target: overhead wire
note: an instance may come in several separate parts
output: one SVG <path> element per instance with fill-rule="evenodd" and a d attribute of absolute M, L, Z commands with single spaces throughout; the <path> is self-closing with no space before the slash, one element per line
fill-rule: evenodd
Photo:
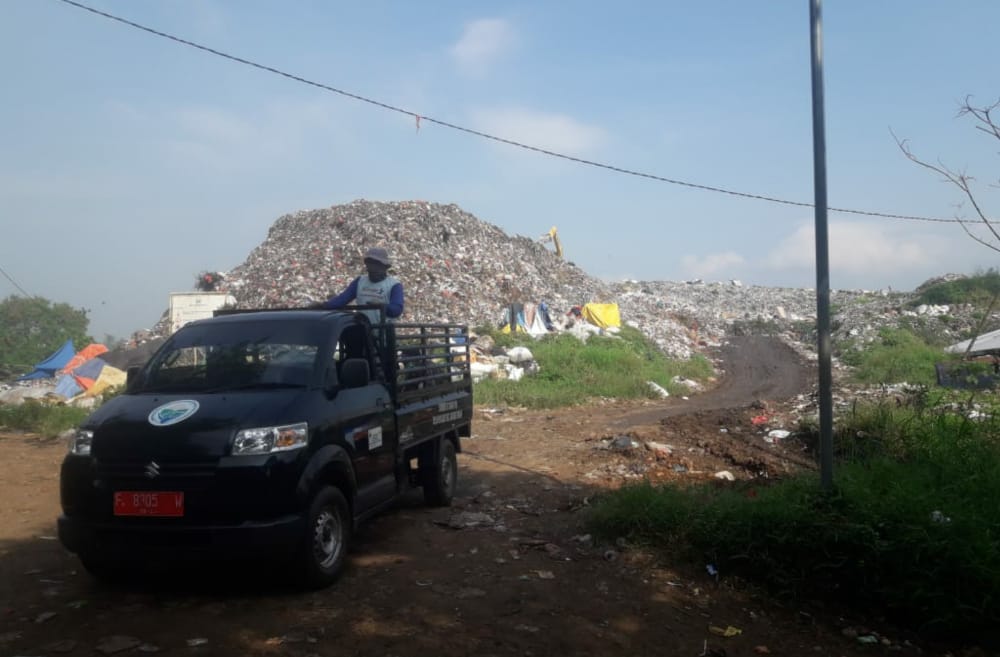
<path fill-rule="evenodd" d="M 63 3 L 142 31 L 241 64 L 390 111 L 414 118 L 417 123 L 426 122 L 468 134 L 552 157 L 622 174 L 705 191 L 797 207 L 814 208 L 813 203 L 785 199 L 761 194 L 751 193 L 675 179 L 569 155 L 509 139 L 422 114 L 312 80 L 263 64 L 237 56 L 173 35 L 95 8 L 74 0 L 57 0 Z M 965 223 L 967 220 L 889 213 L 828 206 L 829 211 L 849 214 L 892 219 L 944 223 Z"/>
<path fill-rule="evenodd" d="M 31 297 L 31 295 L 9 274 L 0 266 L 0 273 L 18 289 L 25 297 Z"/>

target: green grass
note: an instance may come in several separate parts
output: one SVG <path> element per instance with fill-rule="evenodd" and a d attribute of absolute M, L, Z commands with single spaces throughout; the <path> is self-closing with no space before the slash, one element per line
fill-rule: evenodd
<path fill-rule="evenodd" d="M 1000 421 L 973 422 L 959 414 L 926 406 L 918 408 L 866 407 L 838 420 L 836 485 L 834 493 L 823 494 L 813 473 L 778 481 L 657 488 L 647 484 L 624 488 L 599 499 L 589 518 L 595 532 L 608 537 L 626 536 L 662 547 L 700 563 L 714 563 L 721 572 L 759 581 L 776 593 L 794 598 L 831 598 L 863 611 L 884 613 L 894 621 L 933 637 L 987 638 L 1000 621 L 1000 491 Z"/>
<path fill-rule="evenodd" d="M 913 384 L 932 385 L 936 383 L 935 363 L 945 360 L 945 354 L 941 349 L 930 345 L 922 339 L 906 329 L 883 329 L 876 342 L 866 346 L 861 350 L 848 349 L 840 355 L 841 360 L 854 368 L 853 375 L 856 381 L 863 383 L 892 383 L 907 382 Z"/>
<path fill-rule="evenodd" d="M 934 284 L 923 290 L 912 303 L 913 306 L 924 304 L 948 305 L 969 303 L 978 306 L 984 306 L 988 305 L 993 295 L 1000 290 L 1000 271 L 992 268 L 984 272 L 958 280 Z"/>
<path fill-rule="evenodd" d="M 0 427 L 9 430 L 23 431 L 41 434 L 48 437 L 53 437 L 65 430 L 79 425 L 91 411 L 86 409 L 61 405 L 51 404 L 27 399 L 24 403 L 16 406 L 0 405 Z"/>
<path fill-rule="evenodd" d="M 713 374 L 709 361 L 700 356 L 684 361 L 670 360 L 636 329 L 624 327 L 617 337 L 592 336 L 585 343 L 568 334 L 548 336 L 536 341 L 529 338 L 499 334 L 493 336 L 497 343 L 506 346 L 520 344 L 529 347 L 541 370 L 516 382 L 505 380 L 486 380 L 476 384 L 476 403 L 495 405 L 503 404 L 535 408 L 550 408 L 582 404 L 593 398 L 639 399 L 656 397 L 646 382 L 652 380 L 674 394 L 684 394 L 686 389 L 670 382 L 676 376 L 703 381 Z"/>

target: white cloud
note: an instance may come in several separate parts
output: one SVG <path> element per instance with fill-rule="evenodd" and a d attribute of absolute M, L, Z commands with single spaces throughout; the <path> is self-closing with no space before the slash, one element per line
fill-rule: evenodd
<path fill-rule="evenodd" d="M 732 272 L 733 268 L 745 264 L 745 258 L 735 252 L 729 251 L 700 257 L 687 255 L 682 258 L 682 266 L 687 274 L 701 278 L 715 276 L 720 273 Z"/>
<path fill-rule="evenodd" d="M 474 76 L 484 76 L 491 65 L 512 48 L 516 41 L 515 33 L 511 24 L 503 19 L 489 18 L 476 20 L 466 24 L 462 36 L 450 49 L 451 54 L 458 67 L 463 73 Z"/>
<path fill-rule="evenodd" d="M 187 169 L 206 169 L 218 172 L 241 170 L 279 156 L 285 149 L 274 135 L 268 134 L 266 123 L 259 117 L 244 116 L 227 110 L 205 106 L 175 108 L 164 115 L 165 126 L 163 148 L 173 161 Z"/>
<path fill-rule="evenodd" d="M 225 11 L 213 0 L 188 0 L 166 3 L 159 3 L 158 10 L 163 12 L 166 18 L 170 21 L 185 25 L 186 29 L 191 30 L 200 37 L 220 37 L 226 35 L 228 31 L 229 19 Z"/>
<path fill-rule="evenodd" d="M 288 165 L 301 165 L 303 156 L 325 150 L 333 152 L 356 139 L 351 118 L 362 110 L 345 107 L 335 99 L 322 98 L 306 100 L 273 100 L 260 105 L 231 108 L 209 104 L 189 104 L 167 107 L 138 105 L 114 100 L 106 101 L 103 107 L 108 123 L 113 124 L 120 139 L 131 144 L 141 144 L 143 153 L 149 160 L 187 171 L 224 172 L 228 174 Z"/>
<path fill-rule="evenodd" d="M 136 184 L 127 174 L 98 171 L 65 171 L 50 169 L 45 171 L 33 170 L 4 170 L 0 176 L 0 199 L 11 201 L 18 199 L 30 200 L 45 199 L 49 201 L 64 199 L 93 202 L 120 199 Z"/>
<path fill-rule="evenodd" d="M 595 150 L 605 141 L 606 134 L 601 128 L 586 124 L 566 115 L 545 113 L 519 108 L 481 110 L 473 113 L 473 121 L 479 129 L 499 137 L 567 154 L 579 155 Z"/>
<path fill-rule="evenodd" d="M 227 32 L 228 19 L 224 11 L 216 3 L 205 0 L 200 0 L 193 5 L 194 11 L 195 24 L 200 34 L 215 36 L 219 36 Z"/>
<path fill-rule="evenodd" d="M 332 144 L 336 143 L 338 135 L 347 131 L 342 125 L 337 108 L 327 101 L 273 102 L 263 107 L 240 112 L 209 106 L 188 106 L 165 111 L 159 119 L 163 126 L 161 146 L 167 154 L 186 168 L 201 167 L 211 170 L 232 172 L 271 166 L 279 163 L 294 161 L 313 143 L 326 140 Z"/>
<path fill-rule="evenodd" d="M 241 142 L 251 137 L 254 131 L 251 121 L 232 112 L 212 107 L 201 106 L 180 108 L 170 114 L 180 132 L 196 139 L 233 143 Z"/>
<path fill-rule="evenodd" d="M 830 222 L 829 227 L 829 258 L 831 271 L 846 275 L 885 275 L 926 266 L 931 260 L 931 253 L 936 249 L 927 237 L 923 241 L 908 236 L 901 231 L 885 226 L 856 222 Z M 769 254 L 765 266 L 776 269 L 815 268 L 815 232 L 813 224 L 804 224 L 778 244 Z"/>

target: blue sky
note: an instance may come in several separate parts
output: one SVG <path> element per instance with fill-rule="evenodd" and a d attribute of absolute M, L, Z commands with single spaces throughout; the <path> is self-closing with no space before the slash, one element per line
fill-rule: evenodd
<path fill-rule="evenodd" d="M 815 283 L 812 210 L 732 197 L 598 170 L 495 143 L 399 115 L 175 44 L 52 0 L 5 0 L 0 25 L 0 69 L 5 99 L 0 109 L 0 266 L 30 293 L 90 309 L 92 334 L 123 336 L 157 321 L 172 291 L 190 291 L 198 270 L 228 270 L 241 263 L 282 213 L 368 199 L 452 202 L 511 233 L 537 237 L 556 224 L 568 259 L 601 278 L 740 280 L 748 284 L 812 287 Z M 376 2 L 225 0 L 89 0 L 92 6 L 215 48 L 425 115 L 572 155 L 675 179 L 806 202 L 813 199 L 808 2 Z M 830 205 L 865 210 L 938 217 L 954 217 L 961 193 L 903 158 L 889 131 L 911 140 L 915 153 L 975 173 L 981 202 L 994 217 L 1000 207 L 998 145 L 955 114 L 960 100 L 971 94 L 980 105 L 1000 99 L 999 3 L 989 0 L 945 3 L 929 0 L 842 1 L 824 5 L 824 57 Z M 929 277 L 949 271 L 970 273 L 996 264 L 995 252 L 970 240 L 958 226 L 830 213 L 831 286 L 840 289 L 911 289 Z M 0 276 L 0 298 L 18 292 Z"/>

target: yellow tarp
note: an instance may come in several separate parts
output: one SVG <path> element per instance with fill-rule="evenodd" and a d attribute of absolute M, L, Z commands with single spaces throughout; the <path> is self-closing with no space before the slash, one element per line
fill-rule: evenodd
<path fill-rule="evenodd" d="M 618 305 L 611 303 L 600 304 L 598 303 L 589 303 L 584 305 L 581 311 L 584 318 L 590 323 L 603 329 L 611 327 L 620 327 L 621 323 Z"/>
<path fill-rule="evenodd" d="M 98 396 L 108 389 L 125 384 L 126 380 L 126 372 L 106 364 L 93 384 L 84 394 L 86 396 Z"/>

